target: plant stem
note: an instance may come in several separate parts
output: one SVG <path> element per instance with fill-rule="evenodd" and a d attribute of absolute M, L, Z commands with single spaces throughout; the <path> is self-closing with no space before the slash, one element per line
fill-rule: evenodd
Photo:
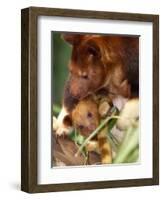
<path fill-rule="evenodd" d="M 127 158 L 125 162 L 128 163 L 136 162 L 138 160 L 139 156 L 139 144 L 131 153 L 128 157 L 128 160 Z"/>
<path fill-rule="evenodd" d="M 112 147 L 115 152 L 117 152 L 117 147 L 113 140 L 110 136 L 107 136 L 109 141 L 110 142 Z"/>

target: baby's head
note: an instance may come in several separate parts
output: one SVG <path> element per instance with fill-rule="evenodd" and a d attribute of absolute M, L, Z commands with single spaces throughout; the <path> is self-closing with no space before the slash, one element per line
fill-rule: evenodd
<path fill-rule="evenodd" d="M 73 111 L 72 114 L 72 119 L 73 125 L 80 133 L 81 134 L 87 137 L 90 134 L 97 128 L 99 124 L 99 120 L 98 107 L 95 101 L 90 98 L 86 98 L 88 99 L 81 100 L 77 105 Z"/>

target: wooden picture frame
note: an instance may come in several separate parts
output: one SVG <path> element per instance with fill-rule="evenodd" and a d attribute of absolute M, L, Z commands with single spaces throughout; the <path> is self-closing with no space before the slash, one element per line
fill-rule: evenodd
<path fill-rule="evenodd" d="M 120 187 L 140 186 L 157 185 L 159 184 L 159 15 L 143 14 L 139 14 L 93 11 L 50 8 L 29 7 L 29 8 L 22 9 L 21 14 L 21 86 L 21 190 L 30 193 L 74 190 L 93 189 L 98 189 Z M 153 151 L 153 174 L 152 178 L 131 179 L 125 180 L 119 180 L 87 182 L 66 183 L 58 184 L 38 184 L 37 181 L 38 174 L 37 167 L 37 140 L 38 136 L 37 129 L 37 97 L 38 99 L 37 92 L 38 87 L 37 78 L 37 72 L 38 68 L 37 63 L 37 21 L 39 16 L 56 16 L 91 19 L 99 19 L 120 20 L 138 22 L 151 22 L 153 26 Z"/>

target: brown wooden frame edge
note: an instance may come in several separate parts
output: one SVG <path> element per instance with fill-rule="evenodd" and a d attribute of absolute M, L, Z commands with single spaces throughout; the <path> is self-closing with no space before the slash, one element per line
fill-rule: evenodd
<path fill-rule="evenodd" d="M 157 15 L 130 13 L 105 12 L 81 10 L 59 9 L 53 8 L 29 7 L 21 10 L 21 85 L 21 190 L 29 193 L 61 191 L 90 189 L 98 189 L 118 187 L 144 186 L 151 185 L 155 185 L 159 184 L 159 16 Z M 121 20 L 138 21 L 153 22 L 153 114 L 154 118 L 153 123 L 153 178 L 145 179 L 120 180 L 116 181 L 103 181 L 95 182 L 73 183 L 56 184 L 38 185 L 37 182 L 37 20 L 38 16 L 59 16 L 70 17 L 85 18 L 102 19 Z"/>

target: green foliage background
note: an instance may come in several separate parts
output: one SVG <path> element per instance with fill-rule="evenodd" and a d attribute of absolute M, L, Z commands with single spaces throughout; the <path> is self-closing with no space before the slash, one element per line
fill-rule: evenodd
<path fill-rule="evenodd" d="M 68 74 L 68 62 L 71 55 L 71 51 L 72 49 L 70 45 L 65 42 L 62 38 L 62 34 L 58 32 L 52 32 L 52 73 L 52 87 L 53 85 L 52 92 L 52 96 L 53 104 L 61 106 L 64 88 L 65 81 L 67 80 Z"/>

